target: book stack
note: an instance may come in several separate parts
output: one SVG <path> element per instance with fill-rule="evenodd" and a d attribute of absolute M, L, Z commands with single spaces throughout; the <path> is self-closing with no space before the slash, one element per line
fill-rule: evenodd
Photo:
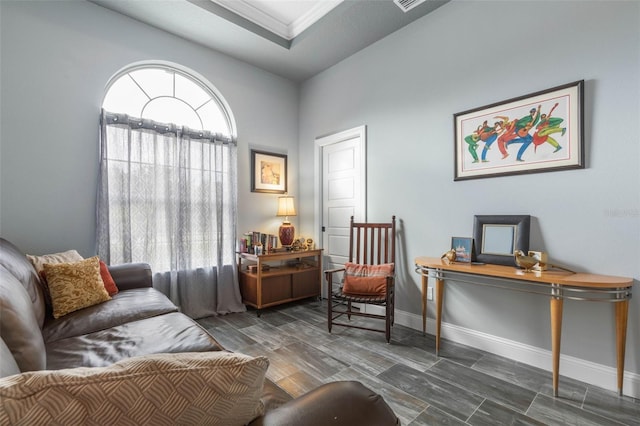
<path fill-rule="evenodd" d="M 257 254 L 267 254 L 276 250 L 278 243 L 278 236 L 272 234 L 262 233 L 258 231 L 253 231 L 243 234 L 239 241 L 239 252 L 246 253 L 256 254 L 256 247 L 262 247 L 262 252 Z"/>

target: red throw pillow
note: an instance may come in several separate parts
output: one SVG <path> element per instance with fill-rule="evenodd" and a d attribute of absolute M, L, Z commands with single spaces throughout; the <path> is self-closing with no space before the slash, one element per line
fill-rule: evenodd
<path fill-rule="evenodd" d="M 393 276 L 394 270 L 394 263 L 375 265 L 365 265 L 346 262 L 345 268 L 343 288 L 343 292 L 347 294 L 370 296 L 386 296 L 387 276 Z"/>
<path fill-rule="evenodd" d="M 100 263 L 100 274 L 104 284 L 105 289 L 108 293 L 110 297 L 118 293 L 119 289 L 117 288 L 116 284 L 111 275 L 106 264 L 100 259 L 99 265 Z"/>

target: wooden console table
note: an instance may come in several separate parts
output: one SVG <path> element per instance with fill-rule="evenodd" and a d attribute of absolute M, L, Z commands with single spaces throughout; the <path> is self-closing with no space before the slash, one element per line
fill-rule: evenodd
<path fill-rule="evenodd" d="M 550 302 L 553 386 L 554 396 L 558 396 L 559 363 L 563 304 L 563 299 L 609 302 L 615 303 L 617 366 L 617 383 L 619 395 L 622 395 L 629 300 L 632 294 L 633 278 L 569 272 L 561 270 L 536 271 L 526 272 L 515 267 L 487 264 L 477 265 L 466 263 L 448 263 L 440 258 L 424 257 L 417 257 L 415 261 L 416 271 L 422 275 L 422 310 L 423 334 L 426 330 L 426 314 L 428 277 L 435 278 L 436 325 L 436 355 L 439 351 L 443 300 L 445 279 L 549 296 Z M 478 278 L 489 278 L 490 282 L 478 281 Z"/>
<path fill-rule="evenodd" d="M 322 249 L 316 250 L 294 251 L 279 251 L 275 253 L 257 255 L 246 253 L 238 253 L 238 262 L 239 282 L 243 303 L 257 309 L 257 314 L 260 315 L 260 309 L 310 297 L 320 297 L 321 293 L 322 273 Z M 252 265 L 256 270 L 250 270 L 248 265 Z"/>

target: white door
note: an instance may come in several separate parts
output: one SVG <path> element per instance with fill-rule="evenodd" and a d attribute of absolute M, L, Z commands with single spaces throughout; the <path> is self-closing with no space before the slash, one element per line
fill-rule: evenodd
<path fill-rule="evenodd" d="M 350 217 L 354 215 L 355 221 L 366 221 L 366 129 L 364 125 L 356 128 L 316 139 L 317 158 L 320 163 L 317 168 L 321 172 L 318 181 L 317 195 L 316 199 L 320 198 L 320 221 L 322 246 L 324 250 L 323 269 L 332 269 L 342 266 L 348 259 L 349 241 L 348 242 Z M 326 279 L 323 283 L 323 296 L 326 296 Z"/>

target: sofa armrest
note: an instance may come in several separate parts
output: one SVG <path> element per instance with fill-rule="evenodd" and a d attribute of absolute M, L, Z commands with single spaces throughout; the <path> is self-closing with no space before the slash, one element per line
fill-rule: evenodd
<path fill-rule="evenodd" d="M 327 425 L 338 426 L 356 426 L 360 425 L 373 426 L 385 426 L 400 425 L 400 421 L 381 396 L 359 382 L 353 381 L 339 381 L 325 384 L 266 413 L 249 424 L 251 426 L 312 426 L 316 425 L 321 426 Z"/>
<path fill-rule="evenodd" d="M 126 264 L 114 265 L 107 267 L 119 290 L 125 290 L 139 288 L 152 287 L 152 273 L 150 265 L 143 263 L 128 263 Z"/>

